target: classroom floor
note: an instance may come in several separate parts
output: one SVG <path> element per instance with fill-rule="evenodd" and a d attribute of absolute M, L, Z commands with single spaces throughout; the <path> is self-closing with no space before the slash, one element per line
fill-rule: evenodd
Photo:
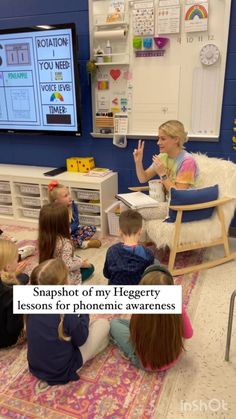
<path fill-rule="evenodd" d="M 226 264 L 201 272 L 195 289 L 192 294 L 188 311 L 193 322 L 194 334 L 193 338 L 185 342 L 185 346 L 189 356 L 183 357 L 177 368 L 169 371 L 161 395 L 156 412 L 155 418 L 165 418 L 169 419 L 210 417 L 225 418 L 236 418 L 236 412 L 236 303 L 235 306 L 229 363 L 224 361 L 230 297 L 236 286 L 236 260 Z M 236 239 L 230 239 L 232 249 L 236 250 Z M 219 247 L 208 252 L 222 252 Z"/>
<path fill-rule="evenodd" d="M 168 372 L 156 411 L 153 419 L 201 418 L 199 417 L 209 418 L 213 417 L 231 419 L 236 418 L 236 302 L 231 344 L 230 363 L 224 362 L 228 316 L 230 296 L 236 287 L 236 260 L 200 273 L 196 287 L 191 294 L 189 310 L 194 329 L 194 337 L 185 343 L 185 347 L 188 352 L 188 356 L 184 357 L 176 367 Z M 103 282 L 101 273 L 106 249 L 109 245 L 108 243 L 96 252 L 92 248 L 85 251 L 86 257 L 93 260 L 97 273 L 93 281 L 97 278 L 98 282 Z M 222 253 L 221 246 L 208 251 L 208 258 L 212 252 Z M 236 239 L 230 239 L 231 248 L 236 250 Z"/>
<path fill-rule="evenodd" d="M 192 320 L 194 331 L 194 337 L 184 343 L 187 353 L 181 360 L 177 366 L 168 372 L 155 413 L 153 418 L 164 418 L 169 419 L 188 418 L 236 418 L 236 412 L 236 303 L 235 310 L 231 344 L 230 359 L 228 363 L 224 361 L 228 316 L 230 296 L 236 287 L 236 260 L 200 273 L 197 283 L 191 295 L 188 311 Z M 106 283 L 103 277 L 102 272 L 106 250 L 114 239 L 108 237 L 103 242 L 103 246 L 99 249 L 88 249 L 83 251 L 83 257 L 92 261 L 96 267 L 96 271 L 93 277 L 93 283 Z M 24 239 L 35 239 L 35 231 L 31 230 Z M 236 250 L 236 239 L 230 239 L 231 247 Z M 220 252 L 220 248 L 216 248 L 207 252 Z"/>

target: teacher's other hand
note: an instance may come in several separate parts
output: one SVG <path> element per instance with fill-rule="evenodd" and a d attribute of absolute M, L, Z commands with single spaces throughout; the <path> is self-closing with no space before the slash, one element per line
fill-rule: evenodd
<path fill-rule="evenodd" d="M 162 176 L 166 175 L 166 168 L 163 163 L 161 159 L 160 159 L 158 155 L 154 155 L 152 159 L 156 173 L 160 176 Z"/>

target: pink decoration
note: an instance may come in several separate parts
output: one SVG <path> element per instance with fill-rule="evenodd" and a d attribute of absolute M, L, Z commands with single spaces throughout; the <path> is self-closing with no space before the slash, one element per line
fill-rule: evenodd
<path fill-rule="evenodd" d="M 111 71 L 110 69 L 110 74 L 112 78 L 116 81 L 120 76 L 121 75 L 121 71 L 118 69 L 112 69 Z"/>
<path fill-rule="evenodd" d="M 164 48 L 167 43 L 168 43 L 169 39 L 170 38 L 162 37 L 154 37 L 154 39 L 156 46 L 160 49 Z"/>
<path fill-rule="evenodd" d="M 118 98 L 117 97 L 113 99 L 112 102 L 113 105 L 118 105 Z"/>
<path fill-rule="evenodd" d="M 127 80 L 131 80 L 132 78 L 132 73 L 129 71 L 125 71 L 123 74 L 124 79 Z"/>

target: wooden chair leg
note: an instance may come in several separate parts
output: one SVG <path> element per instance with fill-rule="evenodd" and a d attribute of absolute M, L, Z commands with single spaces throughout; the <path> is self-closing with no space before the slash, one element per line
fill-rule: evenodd
<path fill-rule="evenodd" d="M 170 252 L 168 267 L 169 271 L 172 272 L 174 268 L 176 255 L 178 248 L 180 232 L 182 216 L 182 211 L 180 210 L 178 210 L 175 223 L 175 230 L 174 234 L 173 245 Z"/>
<path fill-rule="evenodd" d="M 225 357 L 225 361 L 229 361 L 229 355 L 231 339 L 232 329 L 233 318 L 234 304 L 235 299 L 236 295 L 236 289 L 231 295 L 229 312 L 228 323 L 227 337 L 226 346 Z"/>
<path fill-rule="evenodd" d="M 221 206 L 220 205 L 216 207 L 218 216 L 219 219 L 221 224 L 222 238 L 223 243 L 225 252 L 225 256 L 229 256 L 230 253 L 229 244 L 227 232 L 225 225 L 225 220 L 223 211 Z"/>

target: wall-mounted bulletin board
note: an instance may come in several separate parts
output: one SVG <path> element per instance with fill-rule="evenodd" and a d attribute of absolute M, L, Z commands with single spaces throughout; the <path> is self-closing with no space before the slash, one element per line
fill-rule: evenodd
<path fill-rule="evenodd" d="M 156 137 L 158 125 L 170 119 L 177 119 L 183 122 L 190 138 L 207 141 L 216 141 L 219 136 L 225 72 L 231 0 L 121 0 L 89 0 L 91 56 L 96 68 L 92 78 L 93 126 L 93 137 L 112 137 L 114 132 L 114 115 L 116 114 L 116 129 L 119 133 L 119 114 L 126 114 L 126 125 L 121 126 L 121 131 L 126 132 L 127 137 L 135 137 L 152 138 Z"/>

